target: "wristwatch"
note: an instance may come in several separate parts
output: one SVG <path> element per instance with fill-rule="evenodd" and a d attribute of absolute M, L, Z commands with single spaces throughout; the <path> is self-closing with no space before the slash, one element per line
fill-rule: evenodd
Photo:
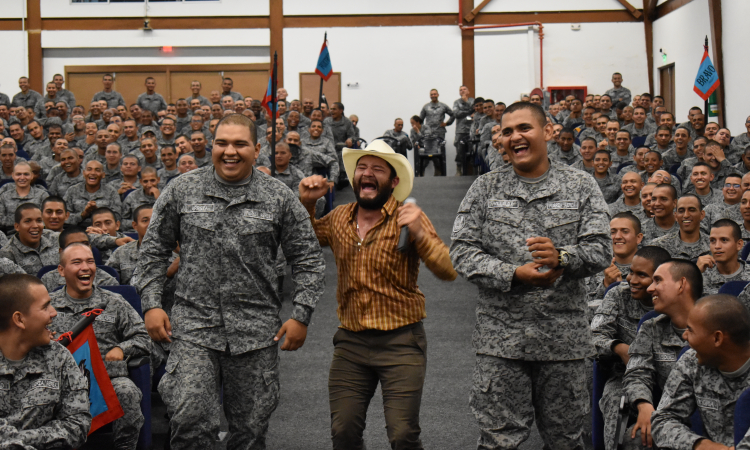
<path fill-rule="evenodd" d="M 562 249 L 557 249 L 559 254 L 558 259 L 558 267 L 562 268 L 566 268 L 569 265 L 570 261 L 570 255 L 566 250 Z"/>

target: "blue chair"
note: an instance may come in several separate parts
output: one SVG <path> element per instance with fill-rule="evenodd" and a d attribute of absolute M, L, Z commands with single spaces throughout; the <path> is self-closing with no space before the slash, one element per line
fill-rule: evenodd
<path fill-rule="evenodd" d="M 119 274 L 116 269 L 113 268 L 109 266 L 103 265 L 97 265 L 97 270 L 102 270 L 116 279 L 118 283 L 122 283 L 121 282 Z"/>
<path fill-rule="evenodd" d="M 718 292 L 720 294 L 729 294 L 738 297 L 743 291 L 749 282 L 747 281 L 730 281 L 722 285 Z"/>
<path fill-rule="evenodd" d="M 97 248 L 92 246 L 91 248 L 94 259 L 97 266 L 102 265 L 104 265 L 104 262 L 102 260 L 101 251 Z"/>
<path fill-rule="evenodd" d="M 735 446 L 738 446 L 741 441 L 750 428 L 750 389 L 745 389 L 736 402 L 734 416 L 734 438 Z"/>
<path fill-rule="evenodd" d="M 137 448 L 141 450 L 145 450 L 150 448 L 152 444 L 152 437 L 151 422 L 152 418 L 151 407 L 151 382 L 149 358 L 146 356 L 128 362 L 129 377 L 142 392 L 141 408 L 145 421 L 140 431 Z M 118 286 L 100 286 L 100 288 L 119 294 L 130 304 L 141 317 L 143 317 L 140 297 L 133 286 L 125 285 Z"/>
<path fill-rule="evenodd" d="M 9 183 L 13 183 L 15 181 L 12 179 L 2 179 L 4 180 L 0 180 L 0 187 L 1 187 Z"/>
<path fill-rule="evenodd" d="M 121 195 L 121 201 L 124 201 L 130 193 L 131 193 L 136 189 L 132 189 L 125 192 Z"/>
<path fill-rule="evenodd" d="M 38 271 L 38 272 L 36 276 L 40 279 L 46 274 L 54 270 L 57 270 L 58 265 L 48 265 L 43 267 Z"/>
<path fill-rule="evenodd" d="M 647 136 L 637 136 L 632 139 L 632 141 L 631 145 L 636 149 L 640 147 L 644 146 Z"/>
<path fill-rule="evenodd" d="M 637 330 L 639 330 L 643 323 L 647 322 L 646 321 L 656 317 L 660 315 L 661 314 L 655 311 L 650 311 L 644 315 L 640 320 L 637 327 Z"/>
<path fill-rule="evenodd" d="M 622 169 L 628 166 L 634 165 L 636 163 L 632 161 L 627 161 L 622 163 L 617 167 L 617 173 L 620 173 Z"/>
<path fill-rule="evenodd" d="M 681 164 L 677 163 L 679 164 L 674 164 L 670 166 L 669 171 L 670 174 L 674 176 L 677 175 L 677 172 Z"/>
<path fill-rule="evenodd" d="M 128 233 L 124 233 L 126 237 L 127 236 L 133 238 L 134 240 L 138 240 L 139 238 L 138 233 L 136 232 L 126 232 Z"/>
<path fill-rule="evenodd" d="M 750 241 L 748 241 L 744 246 L 741 252 L 740 257 L 741 261 L 746 261 L 748 257 L 750 254 Z"/>

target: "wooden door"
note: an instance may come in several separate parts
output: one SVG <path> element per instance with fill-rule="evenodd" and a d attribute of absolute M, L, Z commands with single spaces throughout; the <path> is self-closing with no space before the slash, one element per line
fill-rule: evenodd
<path fill-rule="evenodd" d="M 146 77 L 153 77 L 156 82 L 156 87 L 155 91 L 163 96 L 166 100 L 168 97 L 168 91 L 169 87 L 167 81 L 166 71 L 151 71 L 147 72 L 115 72 L 115 81 L 113 89 L 122 95 L 128 107 L 136 101 L 139 95 L 146 92 L 145 81 Z"/>
<path fill-rule="evenodd" d="M 306 98 L 312 99 L 316 109 L 319 105 L 320 83 L 321 77 L 315 73 L 300 73 L 300 96 L 299 100 Z M 330 107 L 333 102 L 341 102 L 341 72 L 334 72 L 329 80 L 323 82 L 323 92 Z"/>
<path fill-rule="evenodd" d="M 86 111 L 89 111 L 91 101 L 96 93 L 103 89 L 102 80 L 104 72 L 100 73 L 70 73 L 66 75 L 66 88 L 75 94 L 77 104 L 82 105 Z"/>
<path fill-rule="evenodd" d="M 221 88 L 222 76 L 220 71 L 170 71 L 171 99 L 167 102 L 174 103 L 181 98 L 188 98 L 192 96 L 191 85 L 193 81 L 199 81 L 201 84 L 201 95 L 210 99 L 210 94 L 212 90 L 217 90 L 221 93 Z"/>
<path fill-rule="evenodd" d="M 257 70 L 253 71 L 224 71 L 224 76 L 232 79 L 234 84 L 233 90 L 240 93 L 246 97 L 251 97 L 255 100 L 262 100 L 266 92 L 270 75 L 267 70 Z"/>
<path fill-rule="evenodd" d="M 664 99 L 664 104 L 668 111 L 674 114 L 675 110 L 675 67 L 674 63 L 659 68 L 660 78 L 660 94 Z"/>

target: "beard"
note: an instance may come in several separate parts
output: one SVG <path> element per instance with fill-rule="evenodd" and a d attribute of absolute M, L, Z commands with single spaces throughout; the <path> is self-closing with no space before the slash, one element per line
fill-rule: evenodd
<path fill-rule="evenodd" d="M 367 182 L 376 184 L 377 195 L 373 198 L 364 199 L 360 197 L 361 187 L 361 176 L 360 179 L 355 179 L 352 186 L 354 191 L 357 202 L 359 207 L 368 210 L 379 210 L 383 207 L 390 197 L 393 191 L 393 189 L 387 186 L 380 186 L 376 179 L 369 180 L 368 178 Z"/>

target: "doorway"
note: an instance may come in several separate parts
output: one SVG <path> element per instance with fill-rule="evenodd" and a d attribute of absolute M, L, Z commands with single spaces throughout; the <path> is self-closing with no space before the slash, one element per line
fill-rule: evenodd
<path fill-rule="evenodd" d="M 675 64 L 674 63 L 659 67 L 660 81 L 660 94 L 664 99 L 664 104 L 668 111 L 674 114 L 675 112 Z"/>

